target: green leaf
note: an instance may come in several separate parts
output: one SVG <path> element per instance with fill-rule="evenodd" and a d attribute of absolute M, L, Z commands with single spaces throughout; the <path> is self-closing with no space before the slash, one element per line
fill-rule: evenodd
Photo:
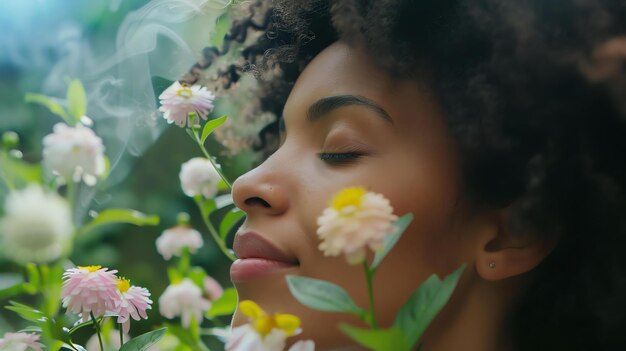
<path fill-rule="evenodd" d="M 194 284 L 201 288 L 204 286 L 204 279 L 207 275 L 203 268 L 198 267 L 194 267 L 189 270 L 187 277 L 192 280 Z"/>
<path fill-rule="evenodd" d="M 421 286 L 417 288 L 400 310 L 394 322 L 394 326 L 402 330 L 406 337 L 408 344 L 412 346 L 416 344 L 428 326 L 448 301 L 452 294 L 465 267 L 465 263 L 442 281 L 434 274 L 427 279 Z"/>
<path fill-rule="evenodd" d="M 14 312 L 24 319 L 34 322 L 40 322 L 46 319 L 46 317 L 44 313 L 30 306 L 18 303 L 14 301 L 8 301 L 12 306 L 5 306 L 5 308 Z"/>
<path fill-rule="evenodd" d="M 313 309 L 328 312 L 343 312 L 352 313 L 360 316 L 366 312 L 357 306 L 345 290 L 337 285 L 326 281 L 305 277 L 291 275 L 287 275 L 286 278 L 291 294 L 302 304 Z"/>
<path fill-rule="evenodd" d="M 208 217 L 211 212 L 217 207 L 216 203 L 214 199 L 206 199 L 201 195 L 195 195 L 194 199 L 201 212 L 204 216 Z"/>
<path fill-rule="evenodd" d="M 154 215 L 150 216 L 135 210 L 129 209 L 108 209 L 101 212 L 89 223 L 83 227 L 80 234 L 89 232 L 100 226 L 108 224 L 123 223 L 131 224 L 139 226 L 144 226 L 149 225 L 153 226 L 159 224 L 159 216 Z"/>
<path fill-rule="evenodd" d="M 14 273 L 2 273 L 0 276 L 0 299 L 8 298 L 19 294 L 24 291 L 24 280 L 22 275 Z"/>
<path fill-rule="evenodd" d="M 25 102 L 30 103 L 34 103 L 42 105 L 50 110 L 54 114 L 60 117 L 67 123 L 71 125 L 75 124 L 73 119 L 64 109 L 58 101 L 57 99 L 50 97 L 44 95 L 31 93 L 27 93 L 25 96 Z"/>
<path fill-rule="evenodd" d="M 388 235 L 384 239 L 383 250 L 376 253 L 372 264 L 371 269 L 375 270 L 379 266 L 382 261 L 395 245 L 397 243 L 404 232 L 413 219 L 413 215 L 409 213 L 396 220 L 394 224 L 394 232 Z"/>
<path fill-rule="evenodd" d="M 120 347 L 120 351 L 144 351 L 154 344 L 159 341 L 167 330 L 167 328 L 162 328 L 141 335 L 132 339 Z"/>
<path fill-rule="evenodd" d="M 204 144 L 207 138 L 215 129 L 221 125 L 226 121 L 227 117 L 226 115 L 225 115 L 218 118 L 208 121 L 205 125 L 202 132 L 201 140 L 201 144 Z"/>
<path fill-rule="evenodd" d="M 373 330 L 357 328 L 347 324 L 342 324 L 338 327 L 342 332 L 360 344 L 374 351 L 410 351 L 410 348 L 406 342 L 404 335 L 400 329 L 396 328 Z"/>
<path fill-rule="evenodd" d="M 210 45 L 218 48 L 222 46 L 226 35 L 231 27 L 231 19 L 227 12 L 217 18 L 216 26 L 214 27 L 210 41 Z"/>
<path fill-rule="evenodd" d="M 212 303 L 211 307 L 206 313 L 206 318 L 211 319 L 220 316 L 232 315 L 237 307 L 238 299 L 237 291 L 233 288 L 228 288 L 224 290 L 223 295 Z"/>
<path fill-rule="evenodd" d="M 87 111 L 87 99 L 85 91 L 82 82 L 77 79 L 73 79 L 69 84 L 67 92 L 68 112 L 73 118 L 74 122 L 78 122 L 82 116 L 86 115 Z"/>
<path fill-rule="evenodd" d="M 0 175 L 7 183 L 12 184 L 13 187 L 18 188 L 26 187 L 30 183 L 37 183 L 41 184 L 43 181 L 41 164 L 30 164 L 19 159 L 9 157 L 6 153 L 2 152 L 0 155 Z"/>
<path fill-rule="evenodd" d="M 183 279 L 184 278 L 180 273 L 175 267 L 170 267 L 166 270 L 168 271 L 168 276 L 170 284 L 175 284 L 181 282 Z"/>
<path fill-rule="evenodd" d="M 244 212 L 237 208 L 234 208 L 228 212 L 223 218 L 219 228 L 220 237 L 224 240 L 228 235 L 231 231 L 235 225 L 240 224 L 242 219 L 245 217 L 245 212 Z"/>

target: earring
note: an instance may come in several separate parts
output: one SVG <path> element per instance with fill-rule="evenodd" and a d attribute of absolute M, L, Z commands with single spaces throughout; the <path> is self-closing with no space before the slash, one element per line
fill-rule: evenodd
<path fill-rule="evenodd" d="M 494 261 L 490 261 L 492 262 L 489 262 L 489 268 L 494 269 L 496 267 L 496 263 Z"/>

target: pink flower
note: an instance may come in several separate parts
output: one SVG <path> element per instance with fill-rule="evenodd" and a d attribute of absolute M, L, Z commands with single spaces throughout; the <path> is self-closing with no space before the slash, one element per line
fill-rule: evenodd
<path fill-rule="evenodd" d="M 183 327 L 188 328 L 191 322 L 193 316 L 198 323 L 202 322 L 204 312 L 208 310 L 211 305 L 210 301 L 203 298 L 201 289 L 197 286 L 189 279 L 185 278 L 181 282 L 172 284 L 168 286 L 159 299 L 159 309 L 162 316 L 171 319 L 177 316 L 181 317 Z"/>
<path fill-rule="evenodd" d="M 161 106 L 159 110 L 164 113 L 164 118 L 170 123 L 174 123 L 181 127 L 187 126 L 190 122 L 188 117 L 190 112 L 195 112 L 201 118 L 206 120 L 208 114 L 213 110 L 215 95 L 204 87 L 197 85 L 190 86 L 184 85 L 176 81 L 159 96 Z"/>
<path fill-rule="evenodd" d="M 165 230 L 156 240 L 157 251 L 163 256 L 165 260 L 170 260 L 172 256 L 181 256 L 184 248 L 188 248 L 190 253 L 195 253 L 203 244 L 202 235 L 194 229 L 187 226 L 179 225 L 172 228 Z"/>
<path fill-rule="evenodd" d="M 149 299 L 150 293 L 146 288 L 134 286 L 131 286 L 129 279 L 119 278 L 117 281 L 117 286 L 119 294 L 119 298 L 115 302 L 115 306 L 114 311 L 118 316 L 117 322 L 123 324 L 123 333 L 128 333 L 130 328 L 130 320 L 131 316 L 135 320 L 140 320 L 140 318 L 147 319 L 146 310 L 151 308 L 152 301 Z"/>
<path fill-rule="evenodd" d="M 317 220 L 318 226 L 317 234 L 322 241 L 319 246 L 326 256 L 337 256 L 343 253 L 350 264 L 359 264 L 365 260 L 367 248 L 376 251 L 382 249 L 385 236 L 393 232 L 393 222 L 398 218 L 393 213 L 393 209 L 387 199 L 380 194 L 369 192 L 360 187 L 345 188 L 337 194 L 333 199 L 330 207 L 326 208 Z"/>
<path fill-rule="evenodd" d="M 35 334 L 19 332 L 20 333 L 14 333 L 6 332 L 0 340 L 0 350 L 5 351 L 25 351 L 30 349 L 36 351 L 41 351 L 44 345 L 38 342 L 40 337 L 39 335 Z"/>
<path fill-rule="evenodd" d="M 203 281 L 205 294 L 210 298 L 208 299 L 212 301 L 216 300 L 222 296 L 224 291 L 223 290 L 222 286 L 213 278 L 209 276 L 206 276 Z"/>
<path fill-rule="evenodd" d="M 88 320 L 91 312 L 95 317 L 102 316 L 108 310 L 114 310 L 115 305 L 118 298 L 118 290 L 116 284 L 116 270 L 109 270 L 100 266 L 87 266 L 68 269 L 63 275 L 62 299 L 63 305 L 67 310 L 81 315 L 83 321 Z"/>

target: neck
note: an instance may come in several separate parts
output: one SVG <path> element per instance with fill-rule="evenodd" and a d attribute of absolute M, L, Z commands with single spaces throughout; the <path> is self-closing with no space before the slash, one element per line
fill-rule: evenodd
<path fill-rule="evenodd" d="M 510 320 L 510 316 L 512 309 L 516 304 L 523 282 L 519 279 L 494 282 L 485 280 L 473 275 L 470 282 L 467 281 L 463 290 L 457 290 L 447 305 L 431 324 L 422 338 L 422 351 L 452 351 L 456 350 L 473 351 L 510 351 L 514 349 L 512 342 Z M 459 288 L 464 285 L 459 284 Z"/>

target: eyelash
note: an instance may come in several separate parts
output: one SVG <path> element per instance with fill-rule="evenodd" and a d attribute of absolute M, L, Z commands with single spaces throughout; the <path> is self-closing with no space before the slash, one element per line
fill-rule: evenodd
<path fill-rule="evenodd" d="M 357 152 L 348 152 L 346 153 L 319 153 L 319 157 L 321 160 L 330 164 L 340 165 L 349 164 L 356 161 L 365 154 Z"/>

